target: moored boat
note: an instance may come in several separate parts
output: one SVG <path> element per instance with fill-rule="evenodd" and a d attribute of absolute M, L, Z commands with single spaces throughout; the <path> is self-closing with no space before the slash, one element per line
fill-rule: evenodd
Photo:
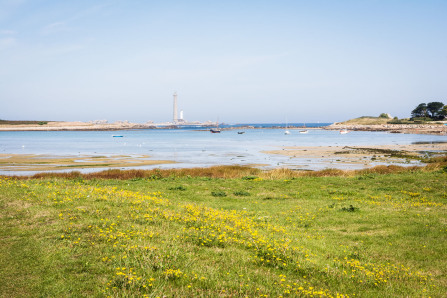
<path fill-rule="evenodd" d="M 217 123 L 216 128 L 211 128 L 210 131 L 212 133 L 220 133 L 221 131 L 221 129 L 219 129 L 219 123 L 217 120 Z"/>

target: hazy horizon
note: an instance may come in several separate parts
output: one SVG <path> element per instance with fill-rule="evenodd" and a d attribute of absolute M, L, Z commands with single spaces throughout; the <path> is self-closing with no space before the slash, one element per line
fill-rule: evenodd
<path fill-rule="evenodd" d="M 106 119 L 110 122 L 125 120 L 138 123 L 172 121 L 172 93 L 178 92 L 178 105 L 187 121 L 217 121 L 228 123 L 276 123 L 337 122 L 361 116 L 377 116 L 381 113 L 389 113 L 400 118 L 409 117 L 412 109 L 422 102 L 440 101 L 447 104 L 447 1 L 387 1 L 383 0 L 351 1 L 229 1 L 216 3 L 204 1 L 60 1 L 0 0 L 0 120 L 39 120 L 88 121 Z"/>

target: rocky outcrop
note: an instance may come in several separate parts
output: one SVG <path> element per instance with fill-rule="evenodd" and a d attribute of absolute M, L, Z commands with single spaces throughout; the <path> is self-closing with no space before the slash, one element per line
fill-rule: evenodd
<path fill-rule="evenodd" d="M 330 130 L 340 130 L 363 131 L 386 131 L 392 133 L 400 133 L 423 134 L 447 135 L 447 126 L 442 124 L 394 124 L 372 125 L 358 125 L 360 124 L 352 125 L 348 125 L 335 123 L 324 128 Z"/>

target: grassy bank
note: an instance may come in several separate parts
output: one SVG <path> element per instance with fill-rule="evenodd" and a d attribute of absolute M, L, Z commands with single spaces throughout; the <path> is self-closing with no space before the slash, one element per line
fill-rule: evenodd
<path fill-rule="evenodd" d="M 360 117 L 341 122 L 338 124 L 349 125 L 378 125 L 389 124 L 387 123 L 393 119 L 387 118 L 368 116 L 363 116 L 361 117 Z"/>
<path fill-rule="evenodd" d="M 412 169 L 388 174 L 379 174 L 373 171 L 352 173 L 344 176 L 302 177 L 288 178 L 286 173 L 267 176 L 260 171 L 247 169 L 242 175 L 221 174 L 224 178 L 212 178 L 218 175 L 171 174 L 161 171 L 150 174 L 135 174 L 129 179 L 113 179 L 109 171 L 106 180 L 98 176 L 45 177 L 26 179 L 0 178 L 1 217 L 0 224 L 0 293 L 5 296 L 79 296 L 220 297 L 340 296 L 381 297 L 388 296 L 440 297 L 445 296 L 447 259 L 445 245 L 447 238 L 446 206 L 447 198 L 447 173 L 441 167 L 433 170 Z"/>
<path fill-rule="evenodd" d="M 48 121 L 28 121 L 10 120 L 1 120 L 0 118 L 0 125 L 44 125 L 48 124 Z"/>

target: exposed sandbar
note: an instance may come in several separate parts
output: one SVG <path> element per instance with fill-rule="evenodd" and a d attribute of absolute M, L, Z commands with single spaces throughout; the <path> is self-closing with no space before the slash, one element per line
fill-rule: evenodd
<path fill-rule="evenodd" d="M 174 163 L 173 161 L 167 160 L 150 160 L 148 155 L 131 155 L 93 156 L 88 155 L 78 156 L 60 156 L 38 155 L 14 154 L 0 154 L 0 170 L 5 171 L 45 171 L 86 169 L 87 168 L 119 168 L 136 167 L 153 165 Z"/>
<path fill-rule="evenodd" d="M 386 164 L 403 163 L 409 160 L 422 158 L 430 154 L 445 154 L 447 151 L 447 143 L 434 143 L 432 144 L 391 145 L 357 146 L 302 146 L 286 147 L 276 150 L 263 151 L 263 153 L 270 154 L 277 154 L 284 155 L 296 160 L 308 159 L 309 161 L 327 164 L 330 168 L 330 164 L 361 164 L 367 167 L 374 163 L 382 163 Z"/>

